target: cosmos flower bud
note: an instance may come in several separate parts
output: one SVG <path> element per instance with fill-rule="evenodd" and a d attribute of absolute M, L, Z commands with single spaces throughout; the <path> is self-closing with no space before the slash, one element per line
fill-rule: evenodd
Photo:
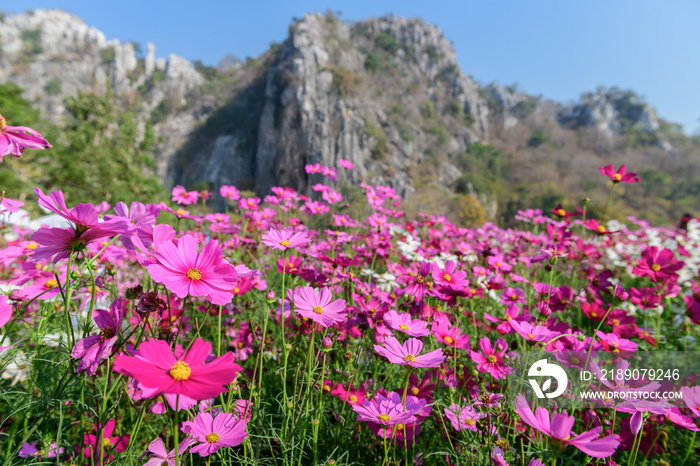
<path fill-rule="evenodd" d="M 265 293 L 265 298 L 269 305 L 274 303 L 276 298 L 274 290 L 268 290 L 266 294 Z"/>
<path fill-rule="evenodd" d="M 322 341 L 322 347 L 324 350 L 328 350 L 332 349 L 333 345 L 333 342 L 331 338 L 329 337 L 324 337 Z"/>

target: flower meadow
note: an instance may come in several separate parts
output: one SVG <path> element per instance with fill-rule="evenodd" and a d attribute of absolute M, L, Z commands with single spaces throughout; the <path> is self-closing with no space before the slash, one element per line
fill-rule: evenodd
<path fill-rule="evenodd" d="M 391 187 L 362 185 L 362 207 L 352 215 L 336 177 L 340 170 L 353 170 L 352 163 L 341 159 L 336 168 L 309 164 L 305 171 L 319 180 L 309 197 L 287 187 L 276 187 L 262 199 L 247 196 L 234 186 L 222 186 L 219 193 L 227 207 L 216 213 L 207 202 L 213 194 L 174 187 L 171 200 L 93 205 L 35 188 L 37 203 L 65 220 L 65 227 L 30 230 L 4 223 L 0 261 L 1 280 L 0 311 L 0 459 L 6 464 L 136 465 L 237 464 L 310 465 L 384 465 L 699 464 L 700 373 L 673 381 L 683 397 L 679 404 L 614 400 L 599 408 L 566 409 L 558 404 L 538 405 L 508 391 L 516 355 L 527 351 L 638 354 L 661 351 L 695 353 L 700 332 L 700 222 L 691 219 L 676 227 L 655 227 L 631 217 L 626 224 L 588 217 L 586 201 L 570 213 L 561 206 L 518 212 L 519 229 L 459 227 L 428 212 L 411 221 L 403 217 L 400 198 Z M 24 148 L 51 148 L 35 130 L 3 125 L 0 151 L 19 156 Z M 610 181 L 610 200 L 618 184 L 640 181 L 635 173 L 610 165 L 599 169 Z M 2 195 L 0 215 L 18 210 L 23 204 Z M 626 380 L 615 380 L 610 390 L 634 390 Z M 587 368 L 602 371 L 592 358 Z"/>

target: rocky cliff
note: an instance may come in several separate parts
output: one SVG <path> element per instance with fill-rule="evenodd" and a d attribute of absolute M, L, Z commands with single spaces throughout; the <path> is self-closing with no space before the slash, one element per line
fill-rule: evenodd
<path fill-rule="evenodd" d="M 215 191 L 223 184 L 232 184 L 266 194 L 273 185 L 288 185 L 307 193 L 318 179 L 305 173 L 304 165 L 314 163 L 335 166 L 341 157 L 352 161 L 357 169 L 339 174 L 346 182 L 391 185 L 408 198 L 424 186 L 446 190 L 455 186 L 469 167 L 460 161 L 473 143 L 505 139 L 520 127 L 556 127 L 590 132 L 605 140 L 632 131 L 648 136 L 647 141 L 672 152 L 673 147 L 662 137 L 654 110 L 632 94 L 616 90 L 585 94 L 581 101 L 569 107 L 497 84 L 482 87 L 460 69 L 455 49 L 436 27 L 421 20 L 390 16 L 349 24 L 330 15 L 310 14 L 293 22 L 288 38 L 258 58 L 217 70 L 196 66 L 179 56 L 155 57 L 155 45 L 148 43 L 145 55 L 137 44 L 106 39 L 103 33 L 63 11 L 39 10 L 2 18 L 0 22 L 0 81 L 15 81 L 51 121 L 59 122 L 64 111 L 63 99 L 80 91 L 103 93 L 108 86 L 127 109 L 138 112 L 142 121 L 153 119 L 160 141 L 157 149 L 158 171 L 163 181 L 190 186 L 206 186 Z M 497 207 L 482 197 L 491 216 Z M 477 194 L 470 183 L 467 191 Z"/>

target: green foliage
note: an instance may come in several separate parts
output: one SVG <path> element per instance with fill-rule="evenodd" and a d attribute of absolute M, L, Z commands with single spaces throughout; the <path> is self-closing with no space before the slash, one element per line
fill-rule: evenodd
<path fill-rule="evenodd" d="M 371 73 L 378 71 L 381 65 L 381 61 L 379 57 L 373 53 L 368 54 L 364 63 L 364 66 L 367 71 Z"/>
<path fill-rule="evenodd" d="M 414 135 L 411 129 L 405 126 L 404 126 L 399 129 L 399 134 L 402 140 L 406 142 L 410 142 L 414 140 Z"/>
<path fill-rule="evenodd" d="M 376 38 L 376 42 L 377 46 L 384 50 L 389 54 L 393 56 L 401 48 L 401 44 L 392 36 L 385 32 L 381 32 Z"/>
<path fill-rule="evenodd" d="M 541 129 L 536 129 L 533 133 L 528 141 L 528 147 L 537 147 L 549 141 L 549 136 Z"/>
<path fill-rule="evenodd" d="M 388 153 L 388 140 L 386 135 L 381 127 L 370 121 L 365 123 L 364 131 L 367 136 L 375 138 L 377 142 L 372 150 L 372 157 L 376 160 L 384 158 Z"/>
<path fill-rule="evenodd" d="M 39 54 L 43 52 L 43 48 L 41 44 L 41 36 L 42 32 L 41 29 L 36 29 L 32 30 L 26 30 L 22 31 L 20 37 L 25 50 L 28 54 L 35 55 Z"/>
<path fill-rule="evenodd" d="M 151 113 L 151 119 L 154 124 L 162 121 L 169 115 L 173 112 L 173 107 L 172 102 L 169 98 L 165 98 L 155 107 Z"/>
<path fill-rule="evenodd" d="M 444 127 L 440 125 L 436 125 L 430 128 L 429 133 L 437 138 L 438 142 L 443 145 L 447 144 L 450 141 L 451 137 L 450 135 Z"/>
<path fill-rule="evenodd" d="M 100 51 L 100 55 L 103 63 L 107 64 L 112 63 L 115 61 L 116 56 L 116 52 L 114 47 L 110 46 Z"/>
<path fill-rule="evenodd" d="M 349 69 L 344 67 L 332 66 L 329 69 L 333 75 L 333 82 L 338 90 L 339 97 L 342 98 L 349 94 L 353 95 L 357 93 L 358 87 L 362 81 L 361 77 Z"/>
<path fill-rule="evenodd" d="M 112 95 L 100 96 L 81 92 L 76 96 L 65 100 L 68 117 L 60 138 L 55 141 L 47 183 L 48 187 L 62 189 L 68 199 L 85 202 L 98 202 L 105 200 L 113 204 L 118 201 L 130 202 L 136 200 L 152 199 L 162 194 L 164 190 L 155 174 L 155 161 L 151 149 L 154 139 L 152 126 L 147 123 L 141 136 L 136 115 L 120 111 L 115 106 Z"/>
<path fill-rule="evenodd" d="M 217 74 L 217 70 L 216 67 L 204 65 L 201 60 L 194 60 L 193 64 L 195 68 L 206 80 L 210 80 L 215 78 Z"/>
<path fill-rule="evenodd" d="M 61 81 L 55 79 L 48 81 L 45 87 L 45 91 L 50 95 L 55 95 L 60 93 L 62 89 L 62 85 Z"/>
<path fill-rule="evenodd" d="M 420 107 L 420 112 L 423 118 L 430 120 L 435 119 L 437 115 L 435 108 L 433 104 L 430 100 L 426 100 Z"/>
<path fill-rule="evenodd" d="M 673 193 L 673 190 L 671 186 L 671 178 L 668 174 L 656 169 L 648 169 L 650 170 L 645 170 L 640 173 L 642 180 L 641 185 L 644 189 L 647 196 L 652 195 L 669 199 Z"/>
<path fill-rule="evenodd" d="M 460 155 L 456 160 L 457 165 L 464 174 L 461 178 L 457 180 L 455 187 L 455 191 L 459 193 L 469 193 L 468 187 L 470 183 L 478 194 L 483 193 L 496 196 L 500 193 L 503 181 L 509 174 L 508 166 L 504 154 L 492 146 L 485 144 L 478 143 L 468 147 L 468 151 Z"/>
<path fill-rule="evenodd" d="M 448 113 L 456 118 L 462 118 L 464 111 L 463 106 L 458 102 L 454 100 L 450 99 L 445 103 L 445 108 Z"/>

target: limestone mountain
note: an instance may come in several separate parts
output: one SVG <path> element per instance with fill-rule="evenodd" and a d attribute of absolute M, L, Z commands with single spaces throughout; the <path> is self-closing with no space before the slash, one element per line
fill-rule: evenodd
<path fill-rule="evenodd" d="M 255 59 L 231 60 L 214 69 L 171 54 L 168 59 L 156 58 L 154 45 L 148 44 L 145 56 L 137 44 L 110 40 L 78 18 L 61 11 L 39 10 L 2 18 L 0 22 L 0 82 L 12 81 L 24 88 L 24 93 L 52 122 L 60 123 L 64 99 L 81 91 L 103 93 L 108 85 L 123 107 L 152 122 L 159 141 L 156 147 L 157 173 L 165 183 L 218 190 L 220 185 L 231 184 L 266 195 L 273 185 L 287 185 L 309 194 L 319 175 L 306 175 L 304 165 L 318 163 L 335 167 L 340 157 L 354 162 L 356 170 L 339 174 L 342 182 L 388 184 L 410 200 L 408 208 L 456 210 L 469 218 L 465 202 L 475 208 L 479 217 L 496 219 L 533 204 L 547 206 L 554 202 L 577 202 L 576 195 L 602 202 L 597 191 L 603 182 L 589 182 L 580 175 L 594 176 L 596 166 L 614 161 L 650 172 L 655 183 L 667 186 L 683 174 L 682 204 L 688 205 L 700 186 L 696 177 L 696 146 L 675 127 L 658 118 L 653 108 L 632 92 L 602 88 L 566 105 L 495 83 L 483 87 L 460 69 L 455 49 L 437 27 L 420 20 L 388 16 L 348 24 L 330 14 L 310 14 L 292 22 L 287 39 Z M 679 200 L 675 191 L 654 206 L 660 212 Z M 638 210 L 633 188 L 622 211 Z M 643 188 L 653 194 L 656 184 Z"/>

